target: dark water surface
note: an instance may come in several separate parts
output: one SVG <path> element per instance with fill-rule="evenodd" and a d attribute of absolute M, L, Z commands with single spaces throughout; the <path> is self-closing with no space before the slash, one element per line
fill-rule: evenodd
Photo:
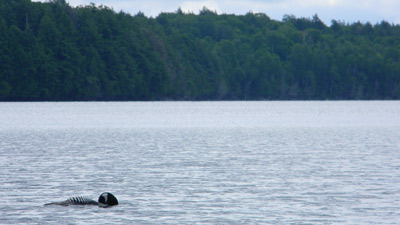
<path fill-rule="evenodd" d="M 400 220 L 400 101 L 378 101 L 368 102 L 350 101 L 346 102 L 142 102 L 24 103 L 0 103 L 0 223 L 9 224 L 254 224 L 398 224 Z M 78 195 L 96 199 L 105 190 L 116 195 L 120 203 L 117 207 L 101 208 L 94 206 L 42 206 L 47 202 L 59 201 Z"/>

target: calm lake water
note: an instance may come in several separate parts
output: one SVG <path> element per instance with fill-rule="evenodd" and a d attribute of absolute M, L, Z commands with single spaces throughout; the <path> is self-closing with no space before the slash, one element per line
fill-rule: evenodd
<path fill-rule="evenodd" d="M 400 220 L 400 101 L 290 102 L 262 102 L 91 102 L 69 103 L 0 103 L 0 223 L 9 224 L 224 224 L 398 224 Z M 46 203 L 65 200 L 70 197 L 79 195 L 96 199 L 104 191 L 112 192 L 118 198 L 120 205 L 109 208 L 100 208 L 96 206 L 42 206 Z"/>

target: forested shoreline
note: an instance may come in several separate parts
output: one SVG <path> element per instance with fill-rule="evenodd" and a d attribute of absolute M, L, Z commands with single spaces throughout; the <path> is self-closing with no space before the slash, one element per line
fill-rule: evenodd
<path fill-rule="evenodd" d="M 266 14 L 249 12 L 245 15 L 218 14 L 205 8 L 197 14 L 183 13 L 180 9 L 172 13 L 162 13 L 155 18 L 147 17 L 142 13 L 132 15 L 103 6 L 92 5 L 73 7 L 64 0 L 54 0 L 44 3 L 27 0 L 0 1 L 0 101 L 85 101 L 100 100 L 104 101 L 147 100 L 303 100 L 400 99 L 400 26 L 383 21 L 377 24 L 359 23 L 348 24 L 334 20 L 327 26 L 315 15 L 310 18 L 297 18 L 288 14 L 280 21 L 272 20 Z"/>

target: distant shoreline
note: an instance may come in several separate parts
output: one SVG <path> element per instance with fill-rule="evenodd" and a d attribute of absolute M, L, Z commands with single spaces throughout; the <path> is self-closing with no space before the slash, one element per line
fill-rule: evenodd
<path fill-rule="evenodd" d="M 72 7 L 62 0 L 43 3 L 27 1 L 3 1 L 0 5 L 0 101 L 157 101 L 274 100 L 400 100 L 400 26 L 383 21 L 377 24 L 359 23 L 348 24 L 333 20 L 330 26 L 324 24 L 316 14 L 310 18 L 298 18 L 288 14 L 280 21 L 270 19 L 266 14 L 249 12 L 245 15 L 235 15 L 219 14 L 204 7 L 199 14 L 184 13 L 179 9 L 173 13 L 162 13 L 155 18 L 148 18 L 142 12 L 134 16 L 103 6 L 92 5 Z"/>

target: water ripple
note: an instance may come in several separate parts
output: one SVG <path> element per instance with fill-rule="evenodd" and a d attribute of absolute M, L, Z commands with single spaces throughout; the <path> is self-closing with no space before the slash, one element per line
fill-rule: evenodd
<path fill-rule="evenodd" d="M 352 127 L 317 126 L 307 127 L 294 125 L 290 127 L 184 127 L 170 128 L 117 127 L 92 128 L 88 127 L 28 129 L 0 129 L 0 179 L 1 187 L 0 224 L 191 224 L 197 223 L 204 224 L 397 224 L 400 219 L 400 128 L 396 127 Z M 118 197 L 120 205 L 109 208 L 86 206 L 63 207 L 57 206 L 43 207 L 44 203 L 64 200 L 72 196 L 81 195 L 95 199 L 104 191 L 112 192 Z"/>

